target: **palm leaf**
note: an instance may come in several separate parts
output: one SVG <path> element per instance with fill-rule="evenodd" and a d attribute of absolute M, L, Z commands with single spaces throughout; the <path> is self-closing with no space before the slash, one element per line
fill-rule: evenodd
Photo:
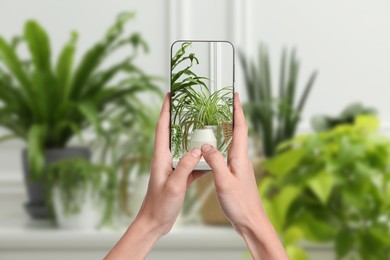
<path fill-rule="evenodd" d="M 44 135 L 45 137 L 46 127 L 42 125 L 33 125 L 30 129 L 28 133 L 27 141 L 28 147 L 28 163 L 31 174 L 33 180 L 39 178 L 44 168 L 45 163 L 43 151 Z"/>
<path fill-rule="evenodd" d="M 70 86 L 71 75 L 73 66 L 74 55 L 76 50 L 76 43 L 78 36 L 76 32 L 72 32 L 70 40 L 66 43 L 61 52 L 58 59 L 56 67 L 56 72 L 58 88 L 59 92 L 61 95 L 63 100 L 67 99 L 69 94 Z"/>
<path fill-rule="evenodd" d="M 21 92 L 23 95 L 28 96 L 32 94 L 31 89 L 31 83 L 22 66 L 16 53 L 12 47 L 1 37 L 0 38 L 0 58 L 7 67 L 8 69 L 15 77 L 19 82 L 21 86 L 22 87 Z"/>

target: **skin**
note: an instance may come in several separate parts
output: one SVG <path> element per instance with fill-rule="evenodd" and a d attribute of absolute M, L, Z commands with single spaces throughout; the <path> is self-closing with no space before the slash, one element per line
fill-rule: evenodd
<path fill-rule="evenodd" d="M 151 174 L 147 193 L 138 215 L 122 237 L 104 259 L 145 259 L 148 253 L 156 242 L 171 230 L 182 207 L 187 189 L 194 181 L 206 173 L 193 170 L 203 156 L 212 169 L 217 196 L 223 212 L 237 232 L 243 237 L 254 259 L 275 259 L 280 260 L 289 259 L 272 225 L 268 219 L 264 210 L 259 196 L 252 163 L 248 157 L 248 128 L 240 102 L 238 93 L 234 93 L 234 120 L 233 143 L 228 156 L 228 165 L 224 161 L 223 155 L 215 148 L 206 144 L 201 149 L 195 148 L 186 153 L 180 161 L 176 169 L 172 170 L 172 159 L 169 147 L 169 120 L 170 116 L 169 105 L 169 92 L 165 99 L 155 133 L 155 140 L 154 157 L 151 164 Z"/>

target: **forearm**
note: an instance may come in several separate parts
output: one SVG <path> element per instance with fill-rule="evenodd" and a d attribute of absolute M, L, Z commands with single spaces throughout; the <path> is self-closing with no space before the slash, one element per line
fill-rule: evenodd
<path fill-rule="evenodd" d="M 131 259 L 136 260 L 145 259 L 147 255 L 153 246 L 158 240 L 162 235 L 157 231 L 157 227 L 143 219 L 136 219 L 129 227 L 125 233 L 122 237 L 105 258 L 106 260 L 110 260 Z"/>
<path fill-rule="evenodd" d="M 280 260 L 289 259 L 279 239 L 275 230 L 272 225 L 269 221 L 266 216 L 256 219 L 252 218 L 245 227 L 241 228 L 240 232 L 244 239 L 251 253 L 254 260 L 271 260 L 275 259 Z"/>

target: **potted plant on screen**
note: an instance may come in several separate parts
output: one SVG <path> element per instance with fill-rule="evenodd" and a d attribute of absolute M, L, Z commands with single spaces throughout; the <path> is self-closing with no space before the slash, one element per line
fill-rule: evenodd
<path fill-rule="evenodd" d="M 171 64 L 172 75 L 171 79 L 172 89 L 171 95 L 172 99 L 172 140 L 175 145 L 172 147 L 173 155 L 179 156 L 181 151 L 187 151 L 192 148 L 199 147 L 204 143 L 208 143 L 216 147 L 224 148 L 225 151 L 230 144 L 229 135 L 231 132 L 233 98 L 232 87 L 228 87 L 212 92 L 208 86 L 209 80 L 207 77 L 199 76 L 193 71 L 194 67 L 199 64 L 199 60 L 194 53 L 189 52 L 188 49 L 193 44 L 190 42 L 184 42 L 176 53 L 172 59 Z"/>
<path fill-rule="evenodd" d="M 179 121 L 181 125 L 184 125 L 183 144 L 186 150 L 196 147 L 200 148 L 202 144 L 207 143 L 211 144 L 221 150 L 226 151 L 231 141 L 221 137 L 222 126 L 224 122 L 232 123 L 232 108 L 233 104 L 232 87 L 226 87 L 212 93 L 207 87 L 201 87 L 201 90 L 188 89 L 188 93 L 187 96 L 189 101 L 182 102 L 178 101 L 178 113 L 180 117 Z M 189 145 L 188 143 L 188 139 L 190 139 Z"/>
<path fill-rule="evenodd" d="M 29 198 L 26 207 L 32 217 L 48 217 L 48 212 L 45 204 L 42 174 L 46 164 L 67 157 L 83 157 L 88 159 L 90 154 L 87 148 L 72 148 L 67 146 L 71 138 L 75 136 L 81 136 L 81 131 L 92 125 L 95 129 L 109 114 L 125 104 L 124 98 L 145 90 L 157 89 L 149 76 L 145 74 L 134 64 L 134 60 L 141 50 L 147 51 L 147 47 L 141 36 L 137 33 L 124 35 L 125 24 L 133 17 L 135 13 L 123 13 L 107 31 L 102 39 L 88 49 L 77 64 L 75 60 L 77 33 L 73 32 L 69 40 L 63 47 L 55 63 L 53 61 L 49 37 L 43 27 L 33 20 L 27 21 L 24 28 L 23 36 L 15 39 L 10 42 L 0 36 L 0 125 L 8 130 L 9 134 L 1 139 L 18 138 L 26 142 L 27 148 L 23 152 L 23 161 L 25 177 Z M 132 51 L 124 55 L 122 60 L 110 66 L 104 66 L 104 61 L 118 51 L 130 47 Z M 27 57 L 23 57 L 18 53 L 20 45 L 26 45 L 29 52 Z"/>

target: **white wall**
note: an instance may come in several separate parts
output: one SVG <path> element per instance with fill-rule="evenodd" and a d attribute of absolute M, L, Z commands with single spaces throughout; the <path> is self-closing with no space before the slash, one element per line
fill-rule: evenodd
<path fill-rule="evenodd" d="M 319 69 L 319 76 L 307 105 L 304 115 L 306 120 L 311 116 L 318 113 L 337 113 L 350 102 L 361 101 L 378 109 L 387 128 L 390 127 L 390 104 L 389 99 L 390 91 L 390 1 L 382 0 L 331 0 L 321 1 L 299 0 L 274 0 L 272 1 L 254 1 L 255 20 L 254 37 L 255 41 L 264 41 L 270 46 L 273 62 L 279 59 L 281 46 L 297 46 L 303 69 L 302 79 L 307 79 L 310 71 L 314 69 Z"/>
<path fill-rule="evenodd" d="M 87 47 L 100 38 L 107 26 L 113 21 L 116 14 L 124 10 L 137 10 L 138 16 L 129 26 L 130 30 L 140 30 L 151 47 L 151 53 L 138 61 L 148 72 L 168 78 L 170 43 L 177 39 L 222 39 L 232 41 L 236 46 L 250 53 L 254 53 L 257 42 L 262 41 L 269 45 L 275 74 L 278 69 L 280 51 L 282 46 L 298 46 L 302 69 L 301 79 L 307 80 L 310 70 L 319 69 L 319 76 L 306 108 L 301 129 L 307 128 L 307 120 L 313 115 L 319 113 L 336 113 L 348 103 L 356 100 L 377 107 L 381 114 L 386 130 L 390 130 L 390 104 L 387 100 L 390 95 L 390 2 L 385 0 L 324 0 L 320 1 L 300 0 L 212 0 L 83 0 L 56 1 L 52 0 L 0 0 L 0 34 L 9 38 L 13 35 L 21 33 L 26 18 L 36 18 L 48 29 L 56 54 L 67 39 L 71 30 L 76 29 L 80 34 L 78 54 L 84 52 Z M 13 143 L 0 145 L 0 183 L 13 183 L 17 186 L 21 178 L 19 153 L 23 144 Z M 241 74 L 238 70 L 236 82 L 238 90 L 246 100 Z M 164 88 L 168 90 L 167 83 Z"/>

